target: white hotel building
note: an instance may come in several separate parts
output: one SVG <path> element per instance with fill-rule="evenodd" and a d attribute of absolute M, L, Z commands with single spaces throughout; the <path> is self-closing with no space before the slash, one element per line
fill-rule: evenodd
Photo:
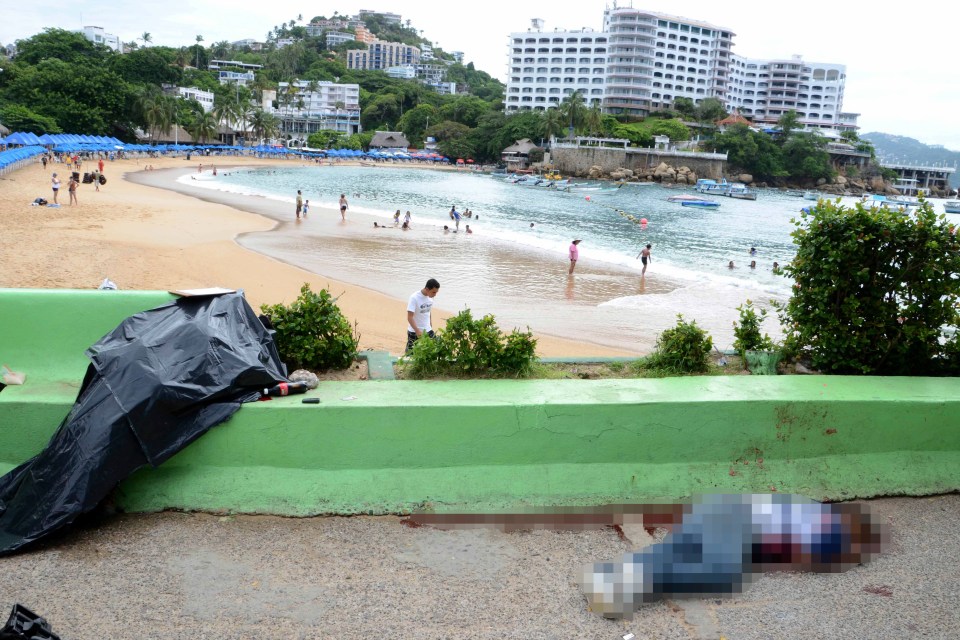
<path fill-rule="evenodd" d="M 805 62 L 799 55 L 784 59 L 750 59 L 737 56 L 733 57 L 733 71 L 726 104 L 729 111 L 735 109 L 757 124 L 775 124 L 784 113 L 793 110 L 797 112 L 801 124 L 810 129 L 856 129 L 858 114 L 842 112 L 842 108 L 846 74 L 846 65 L 827 63 Z"/>
<path fill-rule="evenodd" d="M 281 121 L 282 131 L 295 137 L 305 139 L 309 134 L 324 129 L 336 130 L 348 134 L 352 134 L 361 132 L 360 121 L 359 84 L 340 84 L 324 81 L 313 83 L 306 81 L 298 81 L 293 83 L 279 82 L 277 94 L 278 108 L 273 112 Z"/>
<path fill-rule="evenodd" d="M 580 90 L 588 105 L 600 105 L 604 113 L 642 116 L 656 110 L 671 109 L 676 98 L 689 98 L 696 104 L 707 98 L 719 99 L 729 111 L 737 109 L 745 116 L 759 123 L 775 123 L 783 113 L 795 108 L 803 125 L 812 128 L 855 128 L 857 115 L 841 112 L 846 75 L 844 64 L 806 63 L 797 57 L 780 60 L 754 60 L 732 55 L 734 33 L 730 29 L 701 21 L 627 7 L 606 8 L 602 33 L 586 30 L 543 32 L 543 20 L 533 20 L 530 30 L 509 34 L 508 73 L 504 111 L 543 110 L 556 105 L 575 90 Z"/>
<path fill-rule="evenodd" d="M 568 95 L 579 89 L 588 105 L 601 104 L 604 96 L 604 84 L 607 65 L 608 35 L 588 30 L 542 32 L 543 21 L 534 19 L 532 29 L 525 32 L 511 34 L 509 44 L 509 73 L 505 97 L 505 111 L 510 112 L 521 110 L 542 110 L 557 105 Z"/>

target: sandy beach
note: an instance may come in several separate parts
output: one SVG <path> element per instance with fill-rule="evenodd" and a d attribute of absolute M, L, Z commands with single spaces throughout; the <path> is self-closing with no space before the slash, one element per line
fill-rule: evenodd
<path fill-rule="evenodd" d="M 340 296 L 339 305 L 349 320 L 357 322 L 361 348 L 402 353 L 405 337 L 405 300 L 326 276 L 323 263 L 313 263 L 307 271 L 238 245 L 238 238 L 275 229 L 277 216 L 285 214 L 282 203 L 258 203 L 262 207 L 272 207 L 270 217 L 231 206 L 229 196 L 210 193 L 201 198 L 176 191 L 175 178 L 185 171 L 196 171 L 198 163 L 216 164 L 221 172 L 230 166 L 303 164 L 299 161 L 250 158 L 194 158 L 189 162 L 182 157 L 129 159 L 107 162 L 104 171 L 107 183 L 96 192 L 93 184 L 80 184 L 77 206 L 62 204 L 70 199 L 62 187 L 59 208 L 30 206 L 37 196 L 51 200 L 50 175 L 56 170 L 64 180 L 70 174 L 64 165 L 30 166 L 0 177 L 0 287 L 51 288 L 95 288 L 106 277 L 123 289 L 164 290 L 217 286 L 242 289 L 254 309 L 265 303 L 288 303 L 295 299 L 303 282 Z M 555 337 L 536 331 L 540 356 L 633 355 L 628 351 Z M 452 314 L 439 300 L 434 312 L 435 327 Z M 338 212 L 313 207 L 310 216 L 333 218 Z M 83 170 L 94 167 L 88 160 Z"/>

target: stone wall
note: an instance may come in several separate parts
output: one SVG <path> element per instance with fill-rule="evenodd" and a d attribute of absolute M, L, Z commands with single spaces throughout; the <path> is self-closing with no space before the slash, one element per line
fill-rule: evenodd
<path fill-rule="evenodd" d="M 572 148 L 554 147 L 551 152 L 551 164 L 564 175 L 587 176 L 593 167 L 600 167 L 604 175 L 626 168 L 638 176 L 651 172 L 663 162 L 675 168 L 686 167 L 702 178 L 721 179 L 727 161 L 704 154 L 702 156 L 649 149 L 618 149 L 591 147 L 582 147 Z"/>

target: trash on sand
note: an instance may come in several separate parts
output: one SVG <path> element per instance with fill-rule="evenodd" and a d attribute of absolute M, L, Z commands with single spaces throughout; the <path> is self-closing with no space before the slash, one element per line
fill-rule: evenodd
<path fill-rule="evenodd" d="M 0 640 L 60 640 L 46 620 L 19 604 L 15 604 L 7 622 L 0 630 Z"/>
<path fill-rule="evenodd" d="M 214 427 L 230 418 L 243 403 L 259 399 L 262 390 L 286 379 L 286 372 L 270 335 L 240 292 L 216 296 L 186 297 L 131 316 L 85 351 L 91 361 L 76 401 L 42 452 L 0 477 L 0 555 L 12 553 L 62 527 L 95 508 L 117 484 L 138 469 L 150 465 L 156 467 Z"/>
<path fill-rule="evenodd" d="M 359 398 L 356 396 L 350 395 L 352 396 L 348 396 L 341 398 L 341 400 L 346 401 L 351 401 L 356 400 Z"/>
<path fill-rule="evenodd" d="M 118 287 L 115 282 L 114 282 L 108 278 L 104 278 L 104 279 L 101 283 L 98 288 L 100 290 L 118 290 Z"/>
<path fill-rule="evenodd" d="M 21 385 L 25 383 L 26 373 L 12 371 L 5 363 L 2 367 L 3 371 L 2 378 L 3 385 Z"/>

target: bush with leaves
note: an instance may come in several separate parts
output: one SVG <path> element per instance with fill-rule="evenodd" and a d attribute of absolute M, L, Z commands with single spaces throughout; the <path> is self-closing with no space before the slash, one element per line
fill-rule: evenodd
<path fill-rule="evenodd" d="M 645 359 L 645 365 L 652 369 L 657 369 L 677 374 L 704 373 L 709 370 L 709 358 L 713 348 L 713 340 L 704 330 L 697 326 L 695 321 L 685 322 L 682 315 L 678 314 L 677 325 L 662 332 L 658 338 L 655 352 Z"/>
<path fill-rule="evenodd" d="M 424 378 L 444 375 L 460 377 L 522 377 L 528 375 L 535 361 L 536 342 L 531 333 L 514 330 L 508 335 L 504 335 L 496 324 L 494 316 L 487 315 L 479 319 L 474 319 L 470 310 L 466 309 L 448 320 L 445 328 L 436 332 L 436 337 L 423 336 L 415 342 L 410 354 L 404 358 L 405 371 L 411 378 Z"/>
<path fill-rule="evenodd" d="M 745 304 L 737 307 L 739 314 L 739 324 L 736 320 L 733 324 L 735 340 L 733 346 L 743 359 L 747 351 L 763 351 L 772 350 L 775 346 L 768 334 L 761 333 L 761 325 L 768 313 L 766 309 L 761 309 L 759 314 L 754 307 L 752 301 L 747 300 Z"/>
<path fill-rule="evenodd" d="M 291 370 L 302 368 L 317 371 L 348 368 L 356 356 L 359 336 L 336 304 L 337 300 L 325 289 L 314 293 L 306 283 L 302 286 L 300 295 L 289 307 L 281 304 L 261 306 L 261 312 L 269 318 L 276 332 L 275 341 L 281 358 Z"/>
<path fill-rule="evenodd" d="M 794 260 L 782 270 L 796 281 L 791 298 L 779 312 L 787 337 L 786 346 L 800 356 L 809 358 L 814 367 L 824 372 L 887 375 L 926 375 L 958 372 L 958 336 L 948 336 L 945 328 L 960 324 L 960 242 L 943 215 L 937 215 L 931 204 L 923 199 L 915 212 L 883 209 L 873 210 L 858 202 L 852 209 L 823 199 L 795 222 L 796 228 L 792 234 L 798 252 Z"/>

